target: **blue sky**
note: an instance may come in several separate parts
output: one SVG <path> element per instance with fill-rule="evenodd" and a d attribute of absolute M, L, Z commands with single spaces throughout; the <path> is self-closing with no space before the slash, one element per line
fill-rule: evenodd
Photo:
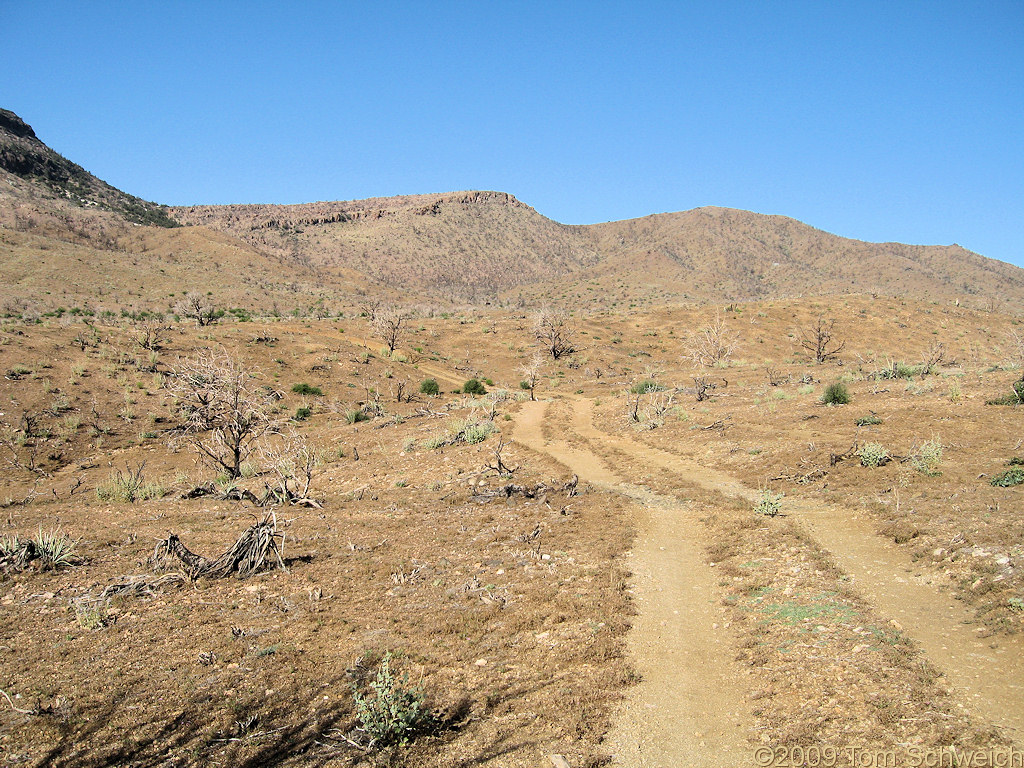
<path fill-rule="evenodd" d="M 565 223 L 591 223 L 712 204 L 787 215 L 836 234 L 867 240 L 960 245 L 1024 267 L 1024 2 L 652 2 L 648 3 L 470 2 L 21 2 L 0 0 L 0 106 L 18 112 L 56 150 L 123 190 L 164 203 L 300 202 L 474 189 L 509 191 L 547 216 Z"/>

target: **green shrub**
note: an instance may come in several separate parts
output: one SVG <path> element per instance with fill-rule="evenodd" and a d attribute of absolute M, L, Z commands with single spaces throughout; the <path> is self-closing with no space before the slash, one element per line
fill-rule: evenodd
<path fill-rule="evenodd" d="M 882 420 L 876 414 L 872 414 L 860 418 L 855 421 L 856 426 L 860 427 L 877 425 L 882 423 Z"/>
<path fill-rule="evenodd" d="M 311 396 L 322 396 L 323 392 L 320 387 L 312 386 L 307 383 L 297 383 L 292 386 L 292 392 L 297 394 Z"/>
<path fill-rule="evenodd" d="M 468 444 L 473 444 L 481 442 L 496 430 L 493 423 L 489 421 L 483 421 L 483 422 L 467 424 L 462 431 L 462 439 Z"/>
<path fill-rule="evenodd" d="M 923 444 L 911 454 L 910 459 L 911 465 L 918 471 L 929 476 L 935 476 L 941 474 L 938 470 L 943 454 L 943 445 L 937 440 L 929 440 Z"/>
<path fill-rule="evenodd" d="M 889 459 L 889 455 L 886 449 L 880 443 L 866 443 L 860 449 L 857 454 L 863 467 L 877 467 L 887 463 Z"/>
<path fill-rule="evenodd" d="M 646 379 L 632 385 L 629 391 L 633 394 L 643 394 L 662 391 L 666 388 L 661 385 L 652 379 Z"/>
<path fill-rule="evenodd" d="M 362 728 L 371 739 L 370 748 L 407 744 L 418 735 L 435 728 L 436 718 L 425 703 L 425 698 L 421 689 L 409 686 L 406 673 L 396 677 L 391 668 L 391 654 L 387 653 L 380 662 L 373 681 L 369 685 L 371 695 L 365 696 L 354 688 L 353 695 L 357 717 Z"/>
<path fill-rule="evenodd" d="M 872 378 L 884 380 L 891 380 L 900 378 L 911 379 L 923 372 L 923 366 L 911 366 L 899 361 L 893 361 L 887 367 L 873 373 Z"/>
<path fill-rule="evenodd" d="M 850 396 L 845 384 L 838 382 L 834 382 L 826 387 L 821 400 L 823 404 L 832 405 L 848 404 L 850 401 Z"/>
<path fill-rule="evenodd" d="M 422 382 L 419 389 L 420 393 L 430 396 L 437 396 L 440 391 L 438 382 L 432 378 L 428 378 Z"/>
<path fill-rule="evenodd" d="M 442 435 L 434 435 L 423 440 L 421 444 L 422 447 L 427 450 L 435 450 L 448 444 L 448 438 Z"/>
<path fill-rule="evenodd" d="M 784 494 L 780 492 L 775 494 L 770 488 L 766 487 L 761 489 L 761 497 L 756 508 L 756 513 L 770 517 L 774 517 L 780 514 Z"/>
<path fill-rule="evenodd" d="M 483 383 L 475 378 L 471 378 L 464 383 L 462 390 L 463 394 L 482 395 L 488 393 Z"/>
<path fill-rule="evenodd" d="M 311 408 L 303 406 L 298 408 L 295 413 L 294 418 L 297 421 L 302 421 L 306 420 L 310 417 L 312 412 Z"/>
<path fill-rule="evenodd" d="M 346 411 L 345 415 L 346 423 L 353 424 L 363 421 L 367 421 L 369 417 L 367 413 L 361 409 L 351 409 Z"/>
<path fill-rule="evenodd" d="M 1024 379 L 1013 382 L 1011 392 L 999 397 L 987 400 L 985 405 L 1000 405 L 1015 406 L 1024 403 Z"/>
<path fill-rule="evenodd" d="M 1024 468 L 1018 467 L 1014 467 L 995 476 L 990 479 L 990 485 L 998 487 L 1011 487 L 1024 484 Z"/>
<path fill-rule="evenodd" d="M 101 484 L 96 489 L 97 496 L 101 501 L 131 503 L 140 500 L 158 499 L 166 495 L 166 490 L 160 483 L 146 482 L 143 477 L 141 465 L 136 471 L 126 467 L 125 471 L 114 470 L 107 483 Z"/>

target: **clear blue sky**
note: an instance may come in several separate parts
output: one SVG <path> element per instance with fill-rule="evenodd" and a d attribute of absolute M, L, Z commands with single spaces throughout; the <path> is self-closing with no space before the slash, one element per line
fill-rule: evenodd
<path fill-rule="evenodd" d="M 299 202 L 473 189 L 504 190 L 563 223 L 591 223 L 713 204 L 792 216 L 822 229 L 863 240 L 960 245 L 1024 266 L 1024 4 L 1019 0 L 888 2 L 419 2 L 61 2 L 0 0 L 0 106 L 16 111 L 55 149 L 111 183 L 143 198 L 169 203 Z"/>

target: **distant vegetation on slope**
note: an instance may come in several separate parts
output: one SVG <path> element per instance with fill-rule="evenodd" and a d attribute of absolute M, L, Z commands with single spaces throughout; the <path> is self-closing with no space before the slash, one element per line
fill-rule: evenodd
<path fill-rule="evenodd" d="M 0 108 L 0 169 L 26 180 L 36 182 L 77 205 L 94 206 L 120 214 L 130 222 L 165 227 L 175 227 L 180 225 L 168 215 L 166 207 L 146 201 L 121 191 L 100 180 L 78 165 L 68 160 L 47 146 L 37 138 L 32 128 L 11 111 Z"/>

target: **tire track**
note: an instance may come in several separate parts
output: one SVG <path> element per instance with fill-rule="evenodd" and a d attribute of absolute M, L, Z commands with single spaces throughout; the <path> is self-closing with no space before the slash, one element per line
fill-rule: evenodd
<path fill-rule="evenodd" d="M 749 766 L 754 764 L 749 738 L 753 721 L 746 702 L 747 691 L 727 633 L 716 627 L 722 620 L 716 576 L 704 558 L 703 526 L 694 510 L 675 499 L 623 481 L 594 452 L 572 448 L 566 442 L 545 440 L 542 428 L 547 403 L 525 402 L 517 417 L 513 436 L 519 444 L 551 456 L 591 484 L 625 495 L 639 502 L 638 536 L 630 560 L 639 614 L 628 637 L 631 656 L 642 677 L 618 712 L 607 743 L 618 766 Z"/>
<path fill-rule="evenodd" d="M 932 572 L 914 564 L 907 554 L 875 532 L 873 521 L 861 512 L 787 496 L 786 509 L 850 577 L 854 586 L 882 615 L 896 622 L 903 633 L 918 643 L 929 660 L 941 671 L 968 712 L 1000 729 L 1017 743 L 1024 742 L 1024 642 L 1018 636 L 979 638 L 981 628 L 951 595 L 938 590 Z M 669 470 L 685 483 L 756 503 L 760 493 L 733 477 L 669 452 L 598 430 L 593 423 L 593 402 L 584 398 L 573 399 L 573 431 L 586 440 L 610 446 L 646 464 Z"/>

